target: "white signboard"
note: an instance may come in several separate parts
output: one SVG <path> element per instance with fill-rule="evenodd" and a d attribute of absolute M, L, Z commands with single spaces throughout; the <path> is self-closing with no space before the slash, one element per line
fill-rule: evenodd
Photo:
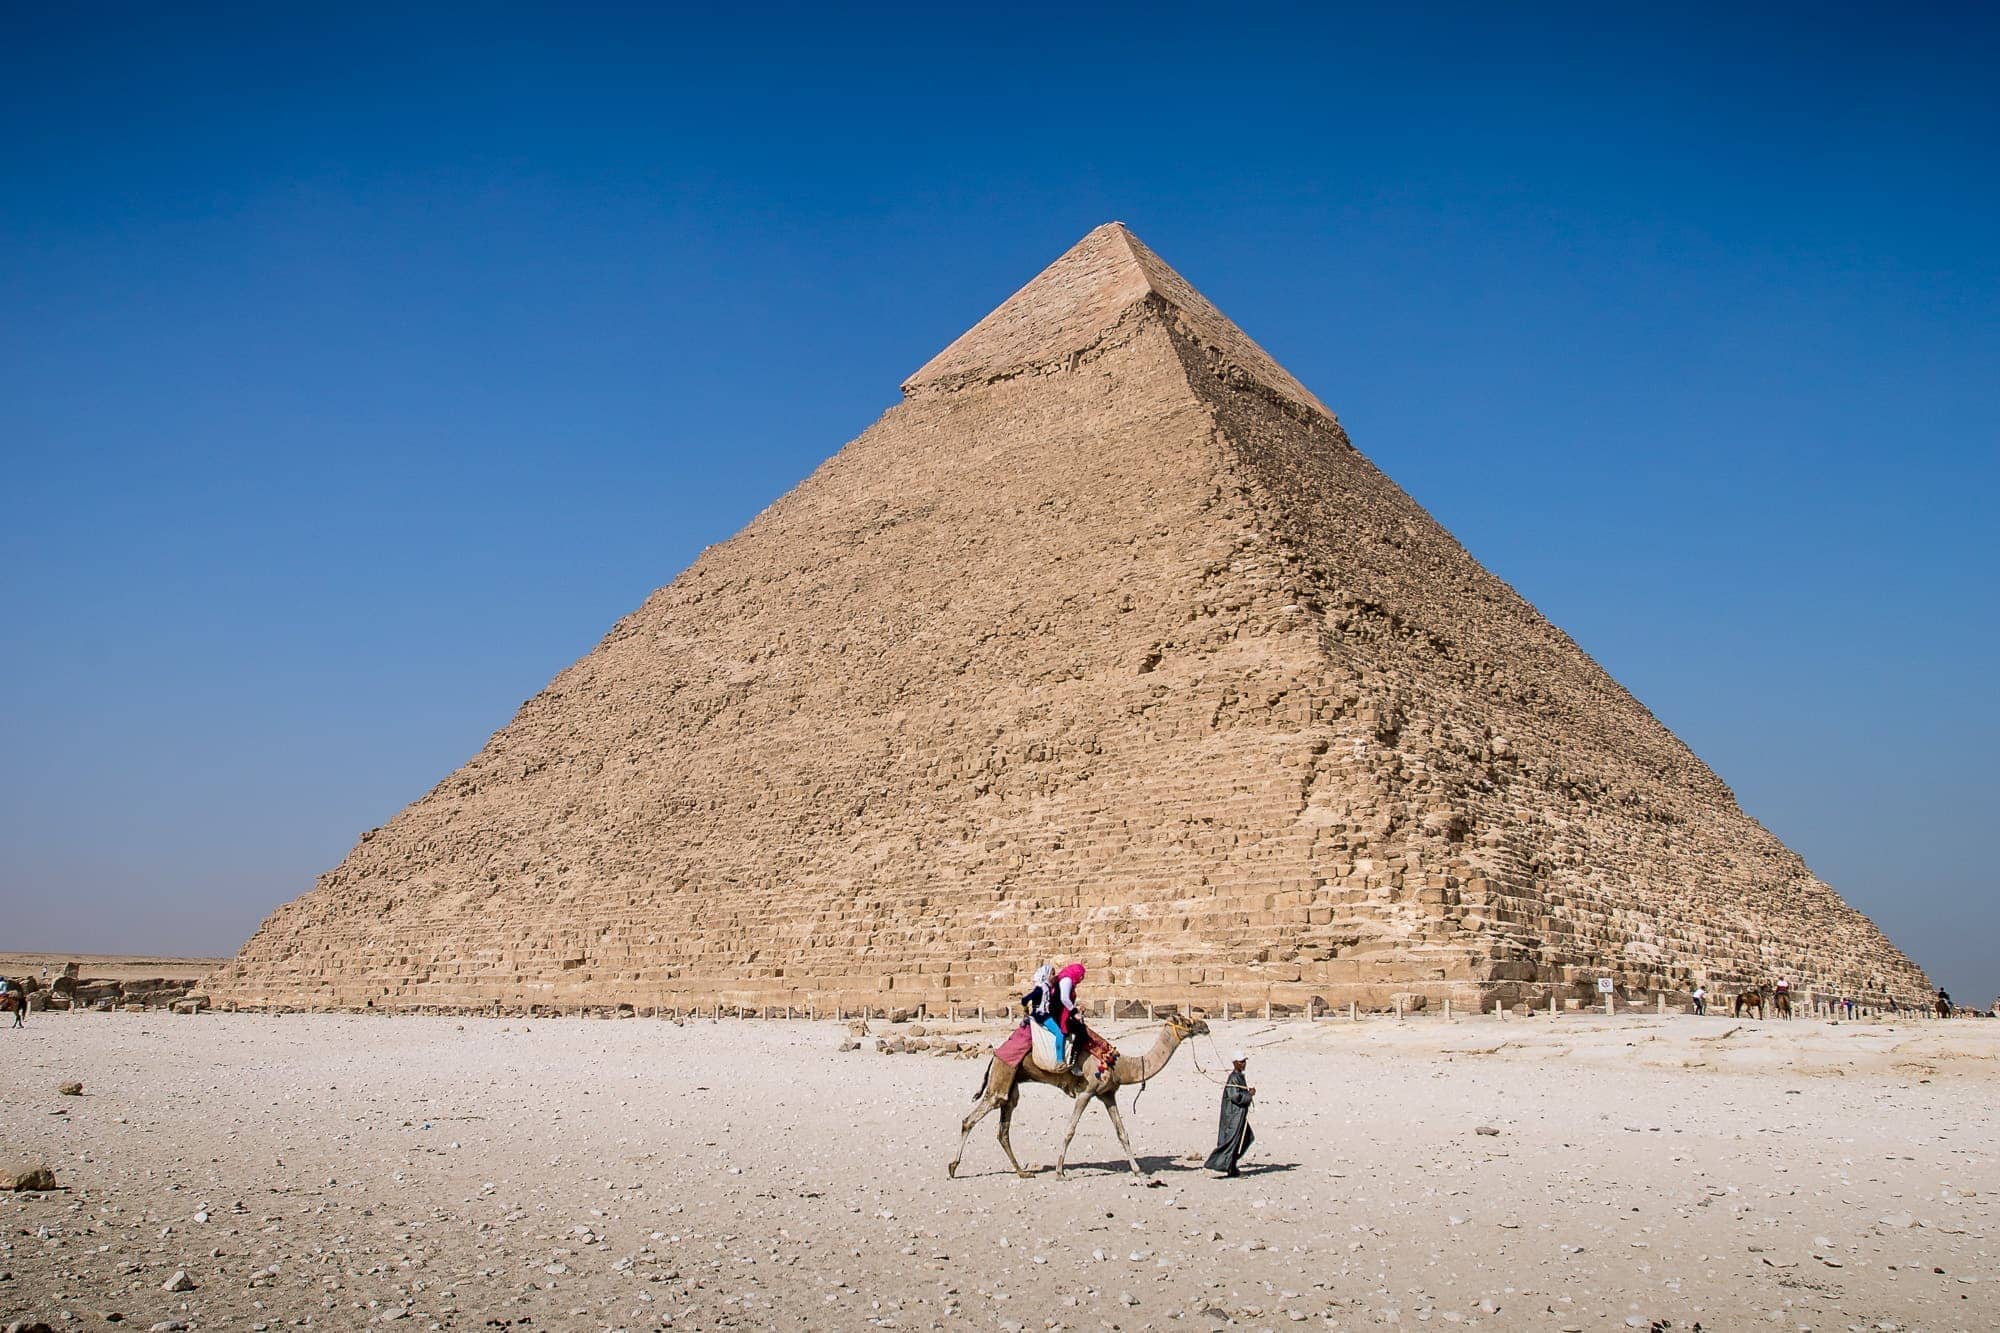
<path fill-rule="evenodd" d="M 1604 995 L 1610 995 L 1614 993 L 1615 987 L 1613 979 L 1609 978 L 1599 978 L 1596 983 L 1598 993 Z"/>

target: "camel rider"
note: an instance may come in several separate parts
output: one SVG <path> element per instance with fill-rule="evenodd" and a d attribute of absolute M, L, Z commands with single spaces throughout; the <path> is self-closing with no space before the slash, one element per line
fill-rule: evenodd
<path fill-rule="evenodd" d="M 1063 1062 L 1066 1052 L 1065 1035 L 1055 1019 L 1056 996 L 1055 991 L 1054 969 L 1046 963 L 1036 969 L 1033 988 L 1022 998 L 1022 1005 L 1028 1022 L 1046 1028 L 1055 1038 L 1058 1063 Z"/>
<path fill-rule="evenodd" d="M 1071 962 L 1055 974 L 1058 1028 L 1067 1039 L 1067 1048 L 1062 1057 L 1062 1063 L 1073 1065 L 1080 1063 L 1079 1058 L 1087 1045 L 1085 1029 L 1078 1011 L 1077 991 L 1086 975 L 1086 970 L 1082 962 Z"/>

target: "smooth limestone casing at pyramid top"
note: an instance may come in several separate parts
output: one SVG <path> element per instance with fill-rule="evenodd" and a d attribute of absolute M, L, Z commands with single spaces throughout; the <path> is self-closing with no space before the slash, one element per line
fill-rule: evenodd
<path fill-rule="evenodd" d="M 1093 232 L 905 383 L 903 401 L 729 541 L 709 549 L 538 695 L 466 765 L 361 843 L 309 893 L 277 910 L 208 988 L 218 1002 L 250 1006 L 763 1005 L 917 1007 L 1004 1000 L 1041 959 L 1084 959 L 1097 995 L 1166 1003 L 1385 1005 L 1399 991 L 1477 1004 L 1564 994 L 1602 974 L 1637 992 L 1792 976 L 1800 987 L 1911 1004 L 1929 993 L 1924 974 L 1736 804 L 1728 789 L 1639 703 L 1360 455 L 1325 408 L 1118 223 Z"/>

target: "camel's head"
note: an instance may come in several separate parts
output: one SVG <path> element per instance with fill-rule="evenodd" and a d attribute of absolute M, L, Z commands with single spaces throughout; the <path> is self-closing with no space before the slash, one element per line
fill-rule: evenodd
<path fill-rule="evenodd" d="M 1206 1020 L 1176 1011 L 1168 1016 L 1168 1025 L 1183 1039 L 1191 1036 L 1208 1034 L 1210 1030 Z"/>

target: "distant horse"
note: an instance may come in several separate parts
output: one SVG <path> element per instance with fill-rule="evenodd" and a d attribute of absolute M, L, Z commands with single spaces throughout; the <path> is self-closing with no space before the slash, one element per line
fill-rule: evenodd
<path fill-rule="evenodd" d="M 1790 993 L 1786 990 L 1774 990 L 1771 997 L 1772 1006 L 1776 1017 L 1790 1020 L 1793 1016 L 1793 1011 Z"/>
<path fill-rule="evenodd" d="M 1761 1020 L 1766 1017 L 1766 995 L 1760 986 L 1740 993 L 1736 996 L 1734 1004 L 1734 1016 L 1739 1018 L 1745 1016 L 1746 1011 L 1754 1009 L 1756 1017 Z"/>
<path fill-rule="evenodd" d="M 1954 1012 L 1953 1007 L 1949 999 L 1941 995 L 1935 1000 L 1935 1008 L 1936 1016 L 1941 1019 L 1951 1018 Z"/>

